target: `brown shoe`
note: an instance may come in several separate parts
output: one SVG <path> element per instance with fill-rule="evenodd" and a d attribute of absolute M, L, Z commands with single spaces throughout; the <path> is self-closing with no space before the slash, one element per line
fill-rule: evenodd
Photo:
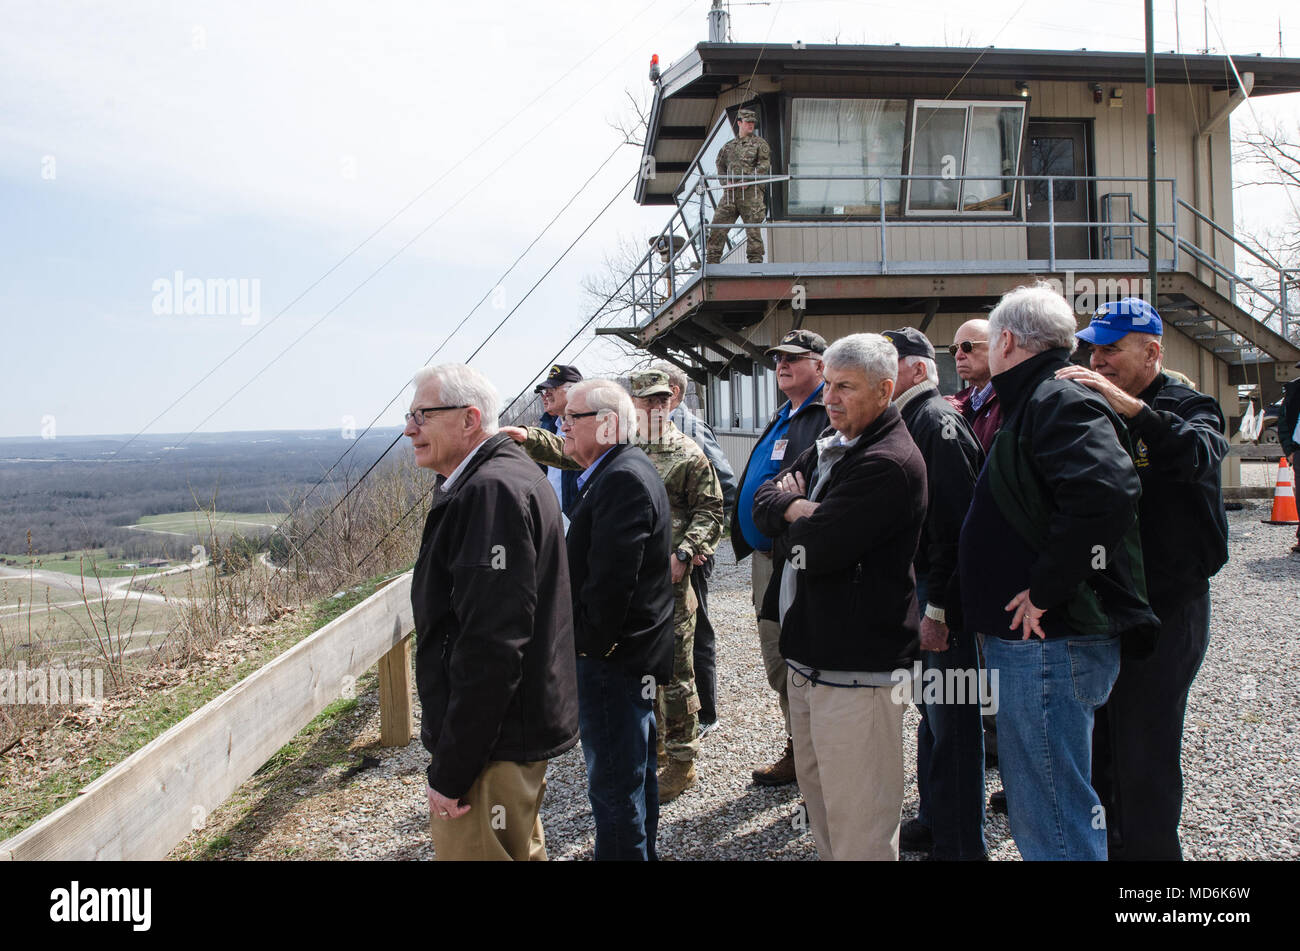
<path fill-rule="evenodd" d="M 779 786 L 794 783 L 796 778 L 792 739 L 788 739 L 786 747 L 780 758 L 774 763 L 764 768 L 751 772 L 755 784 L 763 786 Z"/>
<path fill-rule="evenodd" d="M 695 784 L 697 778 L 693 761 L 672 760 L 663 768 L 659 772 L 657 777 L 658 787 L 658 796 L 660 803 L 670 802 L 676 798 L 686 789 Z"/>

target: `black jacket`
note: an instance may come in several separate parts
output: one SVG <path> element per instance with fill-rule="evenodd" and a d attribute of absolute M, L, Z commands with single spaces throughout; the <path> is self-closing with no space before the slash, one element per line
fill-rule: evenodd
<path fill-rule="evenodd" d="M 783 460 L 794 460 L 815 443 L 818 436 L 828 425 L 828 419 L 820 390 L 802 407 L 794 409 L 786 433 L 787 444 Z M 737 512 L 733 506 L 730 524 L 730 537 L 735 557 L 738 562 L 752 553 L 753 549 L 745 539 L 739 523 Z M 743 492 L 753 457 L 751 453 L 738 484 L 737 497 Z M 775 424 L 784 403 L 769 421 L 758 441 L 762 441 Z"/>
<path fill-rule="evenodd" d="M 505 433 L 489 437 L 448 491 L 438 487 L 428 516 L 412 579 L 412 604 L 416 628 L 416 679 L 422 710 L 421 741 L 433 757 L 427 773 L 429 785 L 449 799 L 464 795 L 489 761 L 531 762 L 553 758 L 575 745 L 578 737 L 576 675 L 566 553 L 558 504 L 552 486 Z"/>
<path fill-rule="evenodd" d="M 915 564 L 917 579 L 926 579 L 927 603 L 945 609 L 950 581 L 956 569 L 959 536 L 985 456 L 978 439 L 963 415 L 930 384 L 920 384 L 927 392 L 919 393 L 904 401 L 900 413 L 926 464 L 928 505 Z"/>
<path fill-rule="evenodd" d="M 1296 452 L 1300 447 L 1292 438 L 1297 422 L 1300 417 L 1300 377 L 1285 384 L 1284 389 L 1283 405 L 1278 418 L 1278 435 L 1282 450 L 1288 456 Z"/>
<path fill-rule="evenodd" d="M 959 543 L 959 572 L 965 629 L 1018 640 L 1022 633 L 1008 630 L 1011 614 L 1003 609 L 1019 591 L 1029 588 L 1032 603 L 1046 612 L 1041 624 L 1048 638 L 1085 634 L 1123 634 L 1126 653 L 1142 655 L 1153 646 L 1158 623 L 1147 602 L 1137 515 L 1141 485 L 1128 449 L 1129 435 L 1122 421 L 1098 393 L 1073 381 L 1055 379 L 1056 370 L 1068 364 L 1068 352 L 1063 348 L 1041 352 L 993 378 L 1005 415 L 980 476 Z"/>
<path fill-rule="evenodd" d="M 1157 616 L 1208 590 L 1209 580 L 1228 560 L 1228 526 L 1222 498 L 1221 464 L 1229 449 L 1223 416 L 1216 400 L 1160 373 L 1140 397 L 1147 406 L 1127 422 L 1134 441 L 1134 459 L 1142 487 L 1139 515 L 1148 597 Z"/>
<path fill-rule="evenodd" d="M 801 557 L 795 598 L 782 622 L 780 648 L 783 657 L 823 670 L 886 672 L 910 666 L 919 653 L 919 624 L 913 567 L 927 502 L 925 464 L 896 407 L 891 405 L 862 433 L 858 441 L 831 471 L 814 514 L 787 524 L 784 512 L 799 496 L 779 490 L 774 479 L 759 488 L 754 505 L 755 525 L 774 538 L 774 572 L 764 600 L 762 617 L 775 620 L 779 615 L 780 566 L 796 551 Z M 800 471 L 810 494 L 816 484 L 818 450 L 815 444 L 783 472 Z"/>
<path fill-rule="evenodd" d="M 668 683 L 672 676 L 674 600 L 669 561 L 672 550 L 672 521 L 667 492 L 653 464 L 640 448 L 622 443 L 609 451 L 583 486 L 571 510 L 567 544 L 574 617 L 575 644 L 579 655 L 610 660 L 631 675 L 652 675 L 659 684 Z"/>

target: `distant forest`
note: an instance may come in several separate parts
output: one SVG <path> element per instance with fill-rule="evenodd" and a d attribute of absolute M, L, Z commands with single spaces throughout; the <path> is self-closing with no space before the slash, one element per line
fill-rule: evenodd
<path fill-rule="evenodd" d="M 0 439 L 0 552 L 17 556 L 28 552 L 28 532 L 34 553 L 43 554 L 87 548 L 107 548 L 112 557 L 134 558 L 149 557 L 188 558 L 192 539 L 125 529 L 145 516 L 210 508 L 228 512 L 287 512 L 326 472 L 350 444 L 336 431 L 284 431 L 196 435 L 182 442 L 180 436 L 144 436 L 125 446 L 127 437 L 61 437 L 54 440 Z M 312 496 L 306 507 L 310 509 L 336 498 L 368 468 L 399 433 L 391 428 L 372 431 L 357 441 L 346 460 Z M 379 468 L 410 452 L 407 440 L 400 438 Z"/>

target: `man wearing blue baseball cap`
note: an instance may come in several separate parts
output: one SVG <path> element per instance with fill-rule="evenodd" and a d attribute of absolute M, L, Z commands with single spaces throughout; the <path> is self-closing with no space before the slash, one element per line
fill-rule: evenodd
<path fill-rule="evenodd" d="M 1221 491 L 1221 464 L 1228 451 L 1223 413 L 1214 398 L 1195 390 L 1185 376 L 1163 369 L 1162 322 L 1156 310 L 1144 300 L 1128 298 L 1101 306 L 1077 337 L 1091 344 L 1090 369 L 1074 365 L 1057 370 L 1057 379 L 1072 379 L 1100 393 L 1127 424 L 1133 439 L 1134 462 L 1142 485 L 1139 518 L 1148 599 L 1161 624 L 1154 653 L 1145 659 L 1123 657 L 1116 685 L 1095 718 L 1093 782 L 1106 809 L 1110 858 L 1126 860 L 1176 860 L 1182 857 L 1177 831 L 1182 807 L 1181 738 L 1188 691 L 1209 646 L 1209 579 L 1227 561 L 1227 525 Z"/>

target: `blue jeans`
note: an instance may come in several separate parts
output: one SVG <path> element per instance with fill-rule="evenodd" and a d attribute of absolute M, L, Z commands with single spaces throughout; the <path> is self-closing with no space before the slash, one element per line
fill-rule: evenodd
<path fill-rule="evenodd" d="M 1106 701 L 1121 666 L 1118 636 L 1085 636 L 1048 639 L 1010 640 L 990 635 L 984 642 L 990 678 L 996 673 L 997 722 L 1000 769 L 1007 798 L 1011 833 L 1024 860 L 1106 860 L 1107 835 L 1104 809 L 1091 784 L 1092 734 L 1096 709 Z"/>
<path fill-rule="evenodd" d="M 924 699 L 926 679 L 937 676 L 955 688 L 935 698 L 939 701 L 918 703 L 921 718 L 917 731 L 918 822 L 931 829 L 933 843 L 932 854 L 936 860 L 979 860 L 987 854 L 983 832 L 985 802 L 983 732 L 978 689 L 980 669 L 974 634 L 950 629 L 948 650 L 941 652 L 922 651 L 923 678 L 917 693 Z M 923 614 L 927 598 L 927 587 L 924 579 L 917 579 L 918 606 Z M 951 670 L 963 675 L 959 683 L 944 675 Z"/>
<path fill-rule="evenodd" d="M 577 657 L 577 672 L 580 732 L 588 779 L 588 794 L 596 827 L 595 860 L 656 860 L 655 847 L 659 810 L 657 783 L 657 744 L 653 685 L 647 690 L 641 678 L 601 659 Z"/>

